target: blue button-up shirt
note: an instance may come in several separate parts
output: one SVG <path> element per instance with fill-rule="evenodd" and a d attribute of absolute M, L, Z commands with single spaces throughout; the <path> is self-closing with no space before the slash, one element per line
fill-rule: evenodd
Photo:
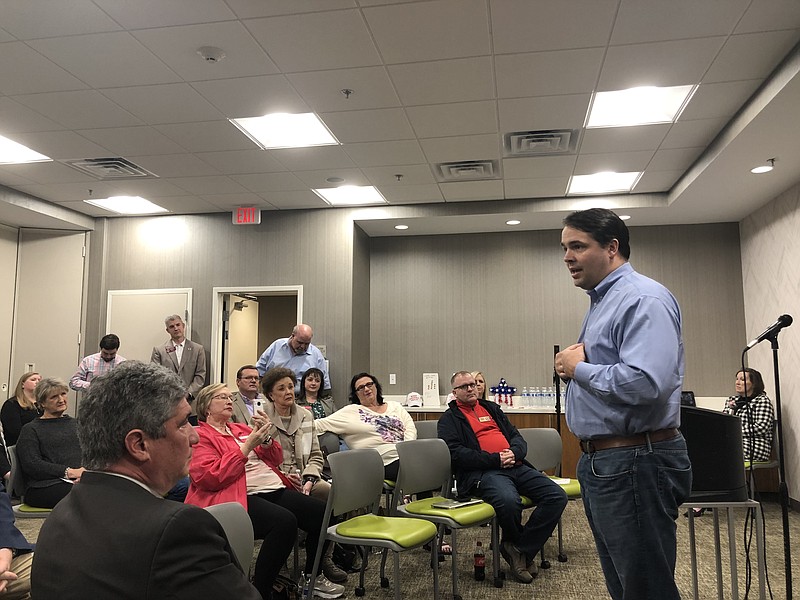
<path fill-rule="evenodd" d="M 573 379 L 567 387 L 565 409 L 569 429 L 581 440 L 608 436 L 630 435 L 680 426 L 680 395 L 684 371 L 684 351 L 681 333 L 681 312 L 676 300 L 663 285 L 634 271 L 630 264 L 626 263 L 612 272 L 595 288 L 587 292 L 591 300 L 591 306 L 584 320 L 579 342 L 584 342 L 586 361 L 577 364 Z"/>
<path fill-rule="evenodd" d="M 306 351 L 300 354 L 295 354 L 288 342 L 290 338 L 282 338 L 275 341 L 266 349 L 257 362 L 256 367 L 262 377 L 265 372 L 274 367 L 286 367 L 295 373 L 297 380 L 296 391 L 299 391 L 299 385 L 303 375 L 309 368 L 316 367 L 324 373 L 324 389 L 330 389 L 331 386 L 326 362 L 320 350 L 315 345 L 309 345 Z"/>

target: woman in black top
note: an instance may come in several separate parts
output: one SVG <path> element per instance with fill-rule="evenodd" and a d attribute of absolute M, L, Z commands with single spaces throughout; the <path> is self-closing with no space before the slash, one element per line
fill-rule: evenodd
<path fill-rule="evenodd" d="M 15 389 L 15 394 L 5 402 L 0 410 L 0 422 L 2 422 L 3 434 L 7 446 L 16 444 L 22 427 L 36 418 L 39 414 L 35 402 L 34 390 L 37 384 L 42 378 L 37 372 L 26 372 L 20 378 Z"/>

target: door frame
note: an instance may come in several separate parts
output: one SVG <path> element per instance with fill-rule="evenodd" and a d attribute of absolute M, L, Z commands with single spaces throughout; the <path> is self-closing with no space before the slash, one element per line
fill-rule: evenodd
<path fill-rule="evenodd" d="M 209 382 L 219 381 L 222 376 L 220 366 L 222 362 L 223 343 L 223 299 L 226 294 L 250 294 L 256 296 L 282 296 L 291 295 L 297 297 L 297 314 L 296 323 L 302 323 L 303 301 L 303 285 L 291 285 L 289 286 L 229 286 L 212 288 L 212 307 L 211 340 L 209 374 Z"/>

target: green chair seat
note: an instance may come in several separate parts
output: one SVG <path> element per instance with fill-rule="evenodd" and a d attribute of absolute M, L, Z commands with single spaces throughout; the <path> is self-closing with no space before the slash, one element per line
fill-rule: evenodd
<path fill-rule="evenodd" d="M 557 483 L 567 495 L 570 498 L 579 498 L 581 495 L 581 490 L 579 481 L 576 479 L 569 479 L 569 483 Z M 552 476 L 549 477 L 552 479 L 565 479 Z"/>
<path fill-rule="evenodd" d="M 20 513 L 41 514 L 49 514 L 53 510 L 50 508 L 45 508 L 35 507 L 24 503 L 14 507 L 15 511 Z"/>
<path fill-rule="evenodd" d="M 437 496 L 414 501 L 404 505 L 405 511 L 412 514 L 428 517 L 435 517 L 447 519 L 451 519 L 463 527 L 469 527 L 475 524 L 486 522 L 495 516 L 495 512 L 493 508 L 490 504 L 483 502 L 479 504 L 452 509 L 446 509 L 436 508 L 431 505 L 445 501 L 445 497 Z"/>
<path fill-rule="evenodd" d="M 372 514 L 368 514 L 352 518 L 337 526 L 335 530 L 337 535 L 353 538 L 392 541 L 405 548 L 412 548 L 423 544 L 436 535 L 436 526 L 432 523 L 411 518 L 392 517 L 388 518 Z"/>

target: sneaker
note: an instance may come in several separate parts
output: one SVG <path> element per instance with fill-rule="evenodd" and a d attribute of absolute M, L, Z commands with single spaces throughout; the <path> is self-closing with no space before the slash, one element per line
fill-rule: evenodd
<path fill-rule="evenodd" d="M 511 573 L 515 580 L 521 583 L 529 584 L 533 581 L 533 577 L 527 569 L 527 563 L 523 554 L 510 542 L 504 541 L 501 545 L 501 554 L 510 567 Z"/>
<path fill-rule="evenodd" d="M 335 563 L 329 555 L 323 555 L 322 560 L 322 568 L 324 576 L 331 581 L 335 583 L 344 583 L 347 579 L 347 572 L 342 569 L 337 565 Z"/>
<path fill-rule="evenodd" d="M 334 583 L 327 579 L 324 574 L 319 574 L 317 577 L 314 588 L 314 596 L 319 598 L 332 599 L 339 598 L 344 594 L 345 590 L 344 586 Z"/>

